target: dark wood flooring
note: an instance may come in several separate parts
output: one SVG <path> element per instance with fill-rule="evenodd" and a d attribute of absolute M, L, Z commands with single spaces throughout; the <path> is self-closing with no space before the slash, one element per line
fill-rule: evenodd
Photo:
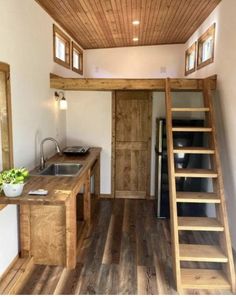
<path fill-rule="evenodd" d="M 33 272 L 25 285 L 19 294 L 92 294 L 146 294 L 150 295 L 155 294 L 176 294 L 173 284 L 172 271 L 170 234 L 167 220 L 157 220 L 154 215 L 154 202 L 142 200 L 99 200 L 94 207 L 94 221 L 83 240 L 78 256 L 77 266 L 75 270 L 69 270 L 58 267 L 35 265 Z M 203 232 L 193 236 L 192 232 L 187 232 L 181 235 L 181 242 L 195 242 L 196 238 L 204 243 L 214 242 L 216 238 L 212 238 L 208 232 Z M 210 291 L 204 290 L 200 291 L 192 290 L 185 293 L 198 294 L 221 294 L 230 292 Z M 197 265 L 201 267 L 206 267 L 206 264 L 201 263 Z"/>

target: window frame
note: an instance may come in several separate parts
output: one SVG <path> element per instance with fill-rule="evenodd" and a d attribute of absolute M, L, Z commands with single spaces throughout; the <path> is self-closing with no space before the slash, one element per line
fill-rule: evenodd
<path fill-rule="evenodd" d="M 53 52 L 54 62 L 58 63 L 60 65 L 70 69 L 71 67 L 71 39 L 61 30 L 54 24 L 53 25 Z M 63 40 L 65 41 L 65 55 L 66 61 L 64 61 L 60 59 L 56 56 L 56 37 L 57 35 Z"/>
<path fill-rule="evenodd" d="M 215 41 L 215 35 L 216 23 L 213 24 L 213 25 L 208 28 L 206 32 L 202 34 L 198 40 L 198 48 L 197 53 L 198 51 L 197 58 L 197 69 L 200 69 L 214 62 Z M 210 58 L 203 62 L 202 61 L 202 54 L 203 46 L 204 42 L 210 37 L 212 37 L 213 41 L 212 49 Z"/>
<path fill-rule="evenodd" d="M 71 57 L 72 63 L 72 71 L 73 71 L 81 75 L 83 75 L 83 51 L 76 43 L 72 41 Z M 79 69 L 75 68 L 74 65 L 74 59 L 73 55 L 75 49 L 76 53 L 77 51 L 79 55 Z"/>
<path fill-rule="evenodd" d="M 196 63 L 197 57 L 197 42 L 194 42 L 185 52 L 185 76 L 187 76 L 192 73 L 196 71 L 196 67 L 197 61 Z M 188 62 L 188 58 L 194 51 L 195 56 L 194 57 L 194 66 L 193 68 L 188 70 L 187 68 Z"/>
<path fill-rule="evenodd" d="M 2 94 L 3 96 L 0 103 L 2 120 L 0 129 L 1 133 L 0 138 L 1 136 L 1 140 L 2 162 L 2 170 L 6 170 L 10 169 L 14 167 L 13 148 L 12 124 L 12 111 L 11 98 L 10 69 L 10 65 L 0 61 L 0 73 L 3 74 L 0 78 L 0 89 L 4 89 L 6 91 Z M 0 211 L 8 205 L 0 204 Z"/>

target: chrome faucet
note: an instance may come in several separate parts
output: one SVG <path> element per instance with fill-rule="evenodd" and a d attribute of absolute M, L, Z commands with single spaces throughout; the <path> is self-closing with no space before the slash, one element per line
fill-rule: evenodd
<path fill-rule="evenodd" d="M 51 141 L 55 143 L 55 146 L 57 153 L 62 154 L 62 152 L 58 143 L 55 139 L 51 137 L 48 137 L 46 138 L 41 141 L 40 148 L 40 170 L 43 170 L 45 167 L 46 159 L 45 161 L 43 146 L 45 142 L 50 140 Z"/>

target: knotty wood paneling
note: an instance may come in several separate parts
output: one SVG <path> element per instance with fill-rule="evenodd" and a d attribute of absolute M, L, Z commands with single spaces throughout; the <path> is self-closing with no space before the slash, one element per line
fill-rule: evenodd
<path fill-rule="evenodd" d="M 85 49 L 117 47 L 139 45 L 153 45 L 162 44 L 185 43 L 188 39 L 209 15 L 220 2 L 221 0 L 150 0 L 143 1 L 139 0 L 47 0 L 35 0 Z M 135 26 L 132 24 L 132 20 L 139 20 L 141 25 Z M 139 42 L 133 42 L 133 37 L 139 37 Z"/>
<path fill-rule="evenodd" d="M 45 262 L 51 265 L 66 265 L 66 243 L 64 239 L 66 236 L 66 222 L 65 211 L 64 206 L 41 206 L 37 205 L 31 207 L 31 252 L 34 258 L 34 263 L 41 264 L 45 264 Z M 51 233 L 45 232 L 45 230 L 49 230 L 50 229 Z"/>

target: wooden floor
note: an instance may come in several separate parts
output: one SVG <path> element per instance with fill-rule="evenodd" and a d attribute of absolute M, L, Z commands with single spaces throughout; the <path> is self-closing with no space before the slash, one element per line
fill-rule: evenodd
<path fill-rule="evenodd" d="M 157 220 L 154 215 L 154 202 L 142 200 L 115 200 L 114 202 L 107 200 L 101 200 L 96 202 L 94 209 L 94 222 L 83 241 L 78 256 L 77 266 L 75 270 L 71 271 L 58 267 L 35 265 L 32 272 L 25 286 L 21 289 L 20 294 L 138 294 L 176 294 L 173 284 L 172 273 L 170 235 L 167 220 Z M 203 291 L 192 290 L 185 293 L 196 294 L 228 294 L 231 292 L 209 291 L 205 290 Z M 209 232 L 205 232 L 197 234 L 198 240 L 203 240 L 207 243 L 214 241 Z M 190 232 L 184 232 L 181 237 L 182 242 L 193 242 L 197 238 Z M 206 267 L 206 264 L 200 263 L 200 267 Z"/>

